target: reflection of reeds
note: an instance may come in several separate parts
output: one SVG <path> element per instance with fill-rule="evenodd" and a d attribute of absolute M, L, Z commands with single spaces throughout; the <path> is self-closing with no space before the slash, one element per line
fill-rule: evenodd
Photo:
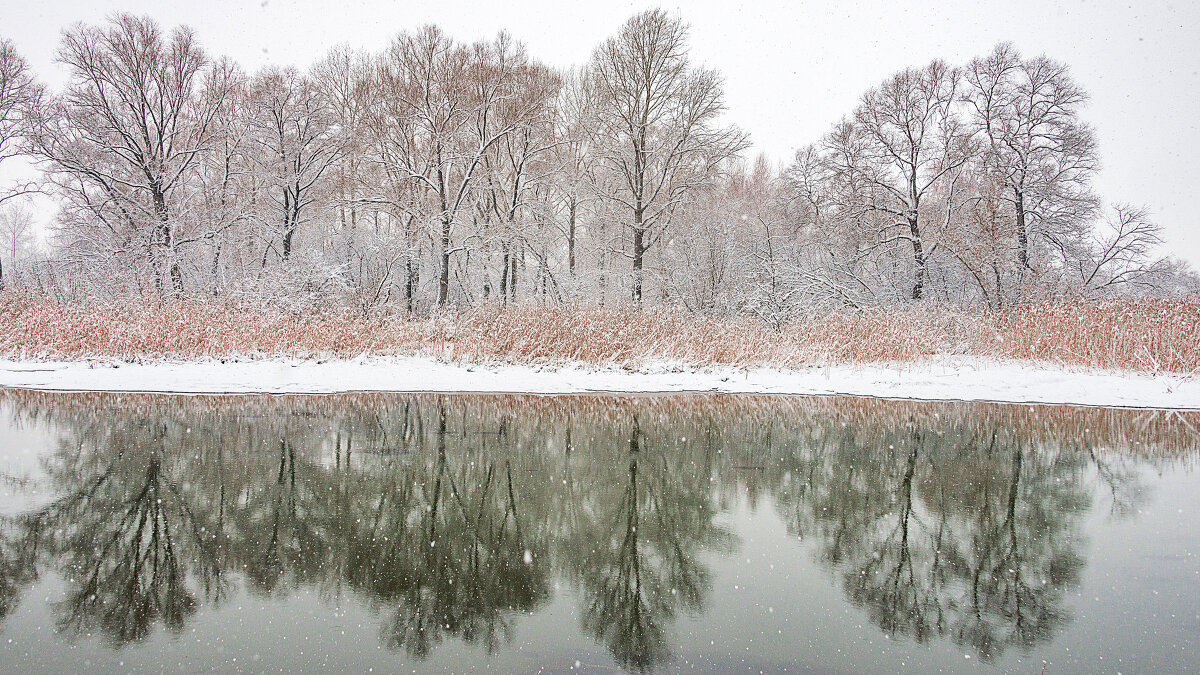
<path fill-rule="evenodd" d="M 951 428 L 983 434 L 997 428 L 1036 445 L 1079 444 L 1096 453 L 1117 452 L 1137 457 L 1191 459 L 1200 449 L 1200 412 L 1003 404 L 899 401 L 846 397 L 795 397 L 711 394 L 618 396 L 589 394 L 550 396 L 495 394 L 475 395 L 399 394 L 169 396 L 156 394 L 52 393 L 22 390 L 0 390 L 0 404 L 9 404 L 16 415 L 53 421 L 57 418 L 89 418 L 99 423 L 111 416 L 180 421 L 195 425 L 208 421 L 257 423 L 264 420 L 334 429 L 345 423 L 378 426 L 394 425 L 401 417 L 417 419 L 443 408 L 456 423 L 456 434 L 482 442 L 507 433 L 545 431 L 549 436 L 560 436 L 569 428 L 627 427 L 635 415 L 647 432 L 692 428 L 751 443 L 756 436 L 776 430 L 782 433 L 842 423 L 865 434 L 886 433 L 916 425 L 934 431 Z M 364 446 L 360 452 L 383 454 L 403 453 L 403 445 Z"/>
<path fill-rule="evenodd" d="M 1183 301 L 1141 301 L 1052 304 L 979 315 L 931 305 L 841 313 L 790 323 L 777 332 L 748 317 L 715 317 L 666 309 L 645 310 L 563 306 L 479 310 L 459 316 L 437 315 L 431 318 L 367 317 L 347 312 L 297 315 L 198 301 L 133 304 L 58 305 L 49 299 L 11 292 L 0 294 L 0 356 L 36 358 L 216 358 L 278 356 L 324 358 L 366 355 L 418 355 L 469 362 L 550 363 L 576 362 L 634 367 L 665 361 L 684 365 L 791 366 L 813 363 L 907 361 L 939 354 L 963 354 L 1093 367 L 1188 373 L 1200 370 L 1200 304 Z"/>

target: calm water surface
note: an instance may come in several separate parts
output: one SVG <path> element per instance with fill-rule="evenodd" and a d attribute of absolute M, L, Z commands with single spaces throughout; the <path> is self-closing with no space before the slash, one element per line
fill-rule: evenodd
<path fill-rule="evenodd" d="M 0 392 L 0 672 L 166 670 L 609 672 L 614 670 L 724 672 L 1195 672 L 1200 666 L 1200 414 L 1143 411 L 759 397 L 549 397 L 471 396 L 190 397 Z"/>

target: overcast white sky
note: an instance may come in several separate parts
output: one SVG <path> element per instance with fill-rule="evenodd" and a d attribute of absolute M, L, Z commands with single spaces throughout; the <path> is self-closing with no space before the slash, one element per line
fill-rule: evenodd
<path fill-rule="evenodd" d="M 751 134 L 756 150 L 784 162 L 797 147 L 815 140 L 852 107 L 863 91 L 897 70 L 939 57 L 958 64 L 989 50 L 998 41 L 1011 40 L 1026 54 L 1043 53 L 1068 63 L 1093 100 L 1083 116 L 1097 129 L 1104 166 L 1098 188 L 1106 200 L 1146 204 L 1167 230 L 1169 251 L 1200 267 L 1200 220 L 1190 205 L 1200 181 L 1200 4 L 1197 0 L 1105 2 L 1005 0 L 1001 2 L 878 1 L 656 2 L 569 3 L 564 0 L 452 2 L 277 0 L 241 2 L 234 0 L 0 0 L 0 34 L 13 40 L 41 78 L 58 87 L 65 78 L 52 61 L 60 29 L 76 21 L 97 22 L 116 10 L 151 15 L 164 25 L 190 24 L 210 54 L 232 56 L 250 72 L 267 63 L 307 65 L 341 42 L 373 51 L 382 48 L 395 33 L 433 21 L 464 41 L 490 37 L 503 28 L 527 44 L 533 55 L 557 67 L 579 64 L 632 13 L 655 5 L 677 13 L 691 24 L 693 59 L 725 74 L 729 118 Z"/>

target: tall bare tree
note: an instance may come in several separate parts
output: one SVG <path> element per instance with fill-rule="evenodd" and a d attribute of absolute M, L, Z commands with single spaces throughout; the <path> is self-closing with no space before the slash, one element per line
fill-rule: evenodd
<path fill-rule="evenodd" d="M 343 45 L 336 47 L 312 68 L 310 77 L 319 89 L 329 108 L 340 152 L 336 163 L 335 192 L 340 226 L 345 230 L 354 228 L 357 224 L 360 194 L 365 176 L 366 154 L 370 144 L 367 126 L 368 110 L 373 93 L 371 86 L 370 57 L 365 53 Z"/>
<path fill-rule="evenodd" d="M 71 198 L 85 202 L 86 210 L 110 228 L 116 227 L 112 219 L 131 229 L 148 251 L 158 289 L 169 284 L 175 293 L 183 293 L 183 279 L 177 248 L 182 242 L 176 236 L 181 217 L 179 192 L 206 149 L 212 119 L 219 106 L 221 94 L 201 96 L 210 63 L 189 28 L 177 27 L 167 35 L 153 19 L 123 13 L 114 16 L 103 26 L 80 24 L 64 32 L 56 58 L 70 72 L 69 84 L 38 123 L 33 135 L 34 151 L 49 163 L 50 172 L 61 177 L 60 185 L 72 185 Z"/>
<path fill-rule="evenodd" d="M 472 204 L 472 194 L 482 180 L 484 157 L 521 123 L 519 115 L 507 118 L 498 111 L 502 104 L 516 96 L 519 88 L 517 73 L 529 62 L 523 47 L 503 34 L 493 42 L 460 45 L 435 26 L 428 26 L 416 33 L 401 34 L 393 43 L 384 60 L 383 75 L 385 117 L 391 118 L 395 132 L 385 143 L 392 168 L 430 198 L 423 214 L 435 223 L 438 248 L 438 306 L 444 306 L 449 302 L 451 257 L 460 249 L 453 246 L 455 225 Z"/>
<path fill-rule="evenodd" d="M 43 88 L 34 78 L 25 60 L 17 51 L 15 45 L 9 40 L 0 38 L 0 163 L 23 152 L 20 141 L 26 134 L 30 116 L 40 103 L 43 95 Z M 35 188 L 33 182 L 20 182 L 0 188 L 0 204 L 12 198 L 31 193 Z"/>
<path fill-rule="evenodd" d="M 256 75 L 252 83 L 253 109 L 252 121 L 256 131 L 255 138 L 262 150 L 258 155 L 258 160 L 272 180 L 273 188 L 269 192 L 276 205 L 276 219 L 280 226 L 280 258 L 285 262 L 290 259 L 296 233 L 316 199 L 320 181 L 340 153 L 333 115 L 321 90 L 309 79 L 293 68 L 268 67 Z"/>
<path fill-rule="evenodd" d="M 254 161 L 255 145 L 252 140 L 252 100 L 248 78 L 238 65 L 223 57 L 214 64 L 201 96 L 212 96 L 217 100 L 207 152 L 203 153 L 198 169 L 197 189 L 202 206 L 200 229 L 212 248 L 209 283 L 212 296 L 220 295 L 223 270 L 245 242 L 246 229 L 237 227 L 246 224 L 251 219 L 258 190 Z"/>
<path fill-rule="evenodd" d="M 561 229 L 566 240 L 568 274 L 573 279 L 577 272 L 580 208 L 592 199 L 589 189 L 593 160 L 588 150 L 587 131 L 591 113 L 589 103 L 590 97 L 586 91 L 587 79 L 583 71 L 573 70 L 564 75 L 563 85 L 560 89 L 555 111 L 555 133 L 557 140 L 554 147 L 554 160 L 557 166 L 551 190 L 564 213 Z"/>
<path fill-rule="evenodd" d="M 1078 117 L 1089 97 L 1074 80 L 1065 65 L 1043 56 L 1026 59 L 1009 43 L 999 43 L 987 57 L 973 59 L 964 71 L 974 123 L 985 140 L 985 165 L 1004 188 L 1003 198 L 1011 205 L 1016 229 L 1018 262 L 1023 270 L 1030 267 L 1030 231 L 1058 240 L 1074 231 L 1079 224 L 1093 216 L 1098 205 L 1089 187 L 1099 165 L 1094 134 Z"/>
<path fill-rule="evenodd" d="M 0 268 L 0 290 L 4 289 L 7 283 L 5 273 L 11 277 L 21 261 L 32 252 L 35 243 L 32 212 L 22 206 L 11 203 L 0 207 Z"/>
<path fill-rule="evenodd" d="M 882 242 L 906 241 L 911 245 L 914 270 L 911 298 L 922 299 L 926 282 L 928 257 L 932 253 L 922 230 L 922 203 L 941 179 L 968 161 L 970 135 L 955 110 L 959 76 L 957 70 L 939 60 L 919 69 L 910 68 L 898 73 L 864 95 L 853 117 L 853 133 L 860 144 L 862 163 L 843 165 L 841 169 L 866 186 L 868 198 L 861 207 L 884 214 L 892 219 L 884 225 Z"/>
<path fill-rule="evenodd" d="M 688 25 L 658 9 L 635 15 L 593 53 L 588 70 L 594 102 L 593 144 L 597 158 L 616 179 L 606 197 L 627 209 L 632 237 L 633 300 L 641 302 L 643 290 L 643 269 L 646 252 L 660 240 L 676 210 L 700 189 L 713 184 L 723 162 L 748 147 L 747 136 L 735 127 L 717 124 L 725 109 L 722 78 L 714 71 L 688 64 Z"/>
<path fill-rule="evenodd" d="M 539 224 L 545 224 L 548 218 L 539 196 L 547 190 L 551 174 L 557 169 L 549 159 L 549 154 L 559 141 L 555 134 L 555 101 L 562 83 L 558 74 L 538 63 L 528 63 L 512 68 L 517 87 L 514 95 L 503 101 L 496 111 L 497 123 L 511 130 L 483 157 L 488 170 L 486 202 L 499 225 L 501 250 L 500 294 L 503 302 L 517 299 L 518 258 L 526 247 L 538 261 L 539 278 L 549 274 L 545 237 L 536 236 Z"/>

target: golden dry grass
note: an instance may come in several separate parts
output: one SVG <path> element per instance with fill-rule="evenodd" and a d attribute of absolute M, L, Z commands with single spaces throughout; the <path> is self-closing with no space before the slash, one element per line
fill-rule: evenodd
<path fill-rule="evenodd" d="M 457 316 L 438 315 L 431 318 L 367 317 L 344 311 L 301 316 L 200 301 L 76 306 L 61 305 L 39 297 L 11 292 L 0 295 L 0 357 L 52 359 L 112 358 L 121 360 L 270 357 L 343 358 L 365 355 L 423 355 L 449 361 L 545 364 L 568 362 L 636 367 L 663 362 L 680 366 L 794 366 L 817 363 L 902 362 L 946 354 L 1015 359 L 1069 366 L 1190 373 L 1200 369 L 1200 303 L 1167 300 L 1052 304 L 993 314 L 969 314 L 934 305 L 840 313 L 790 324 L 777 332 L 750 317 L 717 318 L 668 309 L 590 308 L 566 306 L 483 309 Z"/>
<path fill-rule="evenodd" d="M 1155 300 L 1151 301 L 1088 303 L 1084 302 L 1038 306 L 997 318 L 997 334 L 1004 340 L 998 347 L 998 356 L 1032 361 L 1156 372 L 1160 371 L 1192 373 L 1200 369 L 1200 304 L 1184 301 Z"/>

